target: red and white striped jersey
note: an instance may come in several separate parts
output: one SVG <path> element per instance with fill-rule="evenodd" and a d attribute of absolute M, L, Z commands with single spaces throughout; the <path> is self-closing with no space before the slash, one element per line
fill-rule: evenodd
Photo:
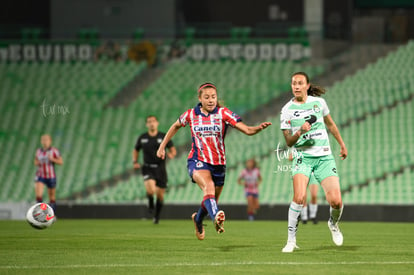
<path fill-rule="evenodd" d="M 239 176 L 239 179 L 243 179 L 244 180 L 245 188 L 245 192 L 254 194 L 258 194 L 258 189 L 259 181 L 261 176 L 260 174 L 260 170 L 257 168 L 250 169 L 244 168 L 246 169 L 243 169 Z"/>
<path fill-rule="evenodd" d="M 55 170 L 54 166 L 55 164 L 49 160 L 49 156 L 56 158 L 60 157 L 60 153 L 57 148 L 53 147 L 51 147 L 45 150 L 42 148 L 37 149 L 35 158 L 39 161 L 38 171 L 37 169 L 36 175 L 37 177 L 48 178 L 56 178 Z"/>
<path fill-rule="evenodd" d="M 179 118 L 179 121 L 183 127 L 189 124 L 191 129 L 192 139 L 192 148 L 189 154 L 188 158 L 202 161 L 214 165 L 225 165 L 226 161 L 224 139 L 228 125 L 234 127 L 236 123 L 241 121 L 240 117 L 225 107 L 216 107 L 214 111 L 206 115 L 201 112 L 201 104 L 198 104 L 197 106 L 184 112 Z"/>

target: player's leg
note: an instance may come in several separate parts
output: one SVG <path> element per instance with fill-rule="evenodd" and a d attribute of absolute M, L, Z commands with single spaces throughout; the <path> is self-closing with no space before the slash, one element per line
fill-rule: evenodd
<path fill-rule="evenodd" d="M 56 211 L 56 187 L 51 187 L 53 188 L 48 188 L 49 204 L 54 211 L 55 213 Z"/>
<path fill-rule="evenodd" d="M 335 223 L 339 221 L 342 213 L 342 207 L 343 209 L 340 187 L 339 182 L 339 178 L 335 176 L 330 176 L 321 181 L 321 185 L 323 188 L 325 192 L 326 198 L 330 206 L 331 210 L 331 217 L 333 222 Z"/>
<path fill-rule="evenodd" d="M 39 181 L 36 181 L 35 184 L 35 190 L 36 202 L 38 202 L 38 203 L 43 201 L 44 185 L 44 183 Z"/>
<path fill-rule="evenodd" d="M 156 192 L 155 190 L 157 201 L 156 199 L 155 212 L 154 218 L 153 220 L 154 224 L 158 224 L 160 216 L 161 210 L 164 204 L 164 195 L 167 187 L 167 183 L 168 179 L 167 174 L 165 167 L 161 167 L 156 170 L 158 171 L 154 171 L 155 173 L 154 177 L 156 177 Z"/>
<path fill-rule="evenodd" d="M 324 179 L 321 183 L 326 195 L 326 198 L 330 206 L 330 217 L 328 222 L 328 226 L 331 232 L 334 243 L 339 246 L 343 244 L 343 236 L 339 228 L 338 223 L 342 215 L 343 207 L 341 195 L 339 182 L 339 178 L 335 176 L 331 176 Z"/>
<path fill-rule="evenodd" d="M 152 214 L 154 210 L 154 195 L 156 191 L 156 183 L 155 179 L 149 178 L 145 180 L 144 181 L 144 185 L 146 189 L 146 191 L 148 202 L 148 210 L 150 214 Z"/>
<path fill-rule="evenodd" d="M 45 183 L 47 185 L 48 191 L 49 200 L 49 204 L 56 213 L 56 178 L 50 178 L 52 179 L 47 179 Z"/>
<path fill-rule="evenodd" d="M 256 214 L 260 207 L 259 199 L 259 195 L 258 193 L 254 195 L 253 198 L 253 202 L 255 214 Z"/>
<path fill-rule="evenodd" d="M 307 224 L 308 218 L 308 214 L 307 197 L 307 193 L 308 193 L 306 190 L 305 195 L 305 196 L 302 210 L 300 216 L 300 218 L 303 224 Z"/>
<path fill-rule="evenodd" d="M 317 200 L 318 189 L 319 189 L 318 183 L 314 183 L 316 184 L 310 184 L 309 187 L 311 197 L 309 205 L 309 218 L 314 222 L 312 223 L 317 224 L 317 218 L 316 220 L 318 207 Z"/>
<path fill-rule="evenodd" d="M 247 211 L 248 219 L 249 221 L 253 221 L 254 219 L 254 205 L 253 198 L 252 194 L 248 194 L 247 197 Z"/>
<path fill-rule="evenodd" d="M 299 219 L 304 203 L 307 190 L 307 186 L 309 181 L 309 177 L 313 166 L 313 160 L 301 157 L 299 158 L 295 158 L 292 165 L 295 168 L 292 170 L 293 180 L 293 189 L 294 193 L 293 198 L 288 211 L 288 240 L 286 245 L 281 251 L 287 253 L 293 252 L 295 248 L 299 248 L 296 245 L 296 235 L 298 224 Z"/>
<path fill-rule="evenodd" d="M 219 199 L 224 183 L 224 170 L 220 172 L 222 178 L 217 178 L 217 176 L 213 176 L 216 174 L 218 168 L 216 167 L 207 166 L 209 170 L 198 170 L 194 171 L 193 175 L 193 179 L 198 185 L 203 192 L 203 196 L 202 207 L 204 212 L 208 212 L 215 226 L 216 231 L 219 233 L 223 233 L 224 231 L 223 224 L 225 220 L 225 216 L 224 211 L 218 209 L 216 197 L 216 191 Z"/>
<path fill-rule="evenodd" d="M 202 207 L 210 216 L 213 222 L 218 210 L 217 203 L 215 193 L 216 195 L 216 190 L 211 174 L 210 170 L 196 170 L 193 174 L 193 179 L 202 191 L 203 195 Z"/>
<path fill-rule="evenodd" d="M 295 242 L 296 244 L 296 234 L 299 218 L 305 201 L 308 181 L 309 180 L 307 176 L 303 174 L 295 174 L 293 177 L 293 186 L 294 196 L 289 208 L 288 219 L 288 241 Z"/>
<path fill-rule="evenodd" d="M 164 204 L 164 196 L 166 189 L 167 188 L 156 186 L 156 199 L 157 197 L 155 208 L 155 213 L 154 218 L 153 220 L 154 224 L 158 224 L 159 222 L 160 215 L 162 208 Z"/>
<path fill-rule="evenodd" d="M 343 244 L 343 236 L 339 228 L 338 223 L 341 217 L 343 209 L 342 199 L 341 194 L 340 188 L 339 179 L 337 172 L 336 164 L 333 156 L 328 156 L 321 159 L 317 167 L 314 168 L 314 173 L 315 177 L 320 183 L 325 192 L 326 198 L 330 206 L 330 217 L 328 222 L 328 226 L 331 232 L 334 243 L 339 246 Z"/>

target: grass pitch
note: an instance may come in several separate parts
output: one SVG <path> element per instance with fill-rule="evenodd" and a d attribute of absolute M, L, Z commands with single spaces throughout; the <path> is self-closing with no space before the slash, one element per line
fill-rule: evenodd
<path fill-rule="evenodd" d="M 185 220 L 161 220 L 159 225 L 154 225 L 148 220 L 69 220 L 59 219 L 51 228 L 44 230 L 33 229 L 24 221 L 0 221 L 0 274 L 197 274 L 352 274 L 414 274 L 414 223 L 368 223 L 342 222 L 340 226 L 344 236 L 344 244 L 341 248 L 334 245 L 326 223 L 300 225 L 297 238 L 299 249 L 290 254 L 280 253 L 287 239 L 287 222 L 257 221 L 253 222 L 228 220 L 225 224 L 226 232 L 218 236 L 211 222 L 207 219 L 206 238 L 203 242 L 196 239 L 191 219 Z"/>

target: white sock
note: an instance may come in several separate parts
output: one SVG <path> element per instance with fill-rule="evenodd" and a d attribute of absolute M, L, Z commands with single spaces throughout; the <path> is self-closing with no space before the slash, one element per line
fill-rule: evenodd
<path fill-rule="evenodd" d="M 335 224 L 340 220 L 343 210 L 344 206 L 342 205 L 343 206 L 339 209 L 335 209 L 331 207 L 330 208 L 330 221 L 334 224 Z"/>
<path fill-rule="evenodd" d="M 289 208 L 288 215 L 288 241 L 291 241 L 296 242 L 296 234 L 298 223 L 298 219 L 301 213 L 301 211 L 303 207 L 303 205 L 296 204 L 296 203 L 292 201 Z"/>
<path fill-rule="evenodd" d="M 301 215 L 301 220 L 303 221 L 307 221 L 308 219 L 308 208 L 309 207 L 305 206 L 302 208 Z"/>
<path fill-rule="evenodd" d="M 309 218 L 311 219 L 315 219 L 317 215 L 318 205 L 319 204 L 309 204 Z"/>

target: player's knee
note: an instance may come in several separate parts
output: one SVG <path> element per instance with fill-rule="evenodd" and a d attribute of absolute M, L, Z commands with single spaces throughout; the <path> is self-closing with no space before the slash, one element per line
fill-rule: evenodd
<path fill-rule="evenodd" d="M 338 209 L 342 207 L 342 200 L 339 198 L 334 198 L 334 199 L 330 201 L 330 206 L 335 209 Z"/>
<path fill-rule="evenodd" d="M 303 205 L 305 202 L 305 196 L 306 198 L 305 194 L 296 194 L 298 195 L 294 195 L 294 197 L 293 201 L 298 204 L 301 205 Z"/>

